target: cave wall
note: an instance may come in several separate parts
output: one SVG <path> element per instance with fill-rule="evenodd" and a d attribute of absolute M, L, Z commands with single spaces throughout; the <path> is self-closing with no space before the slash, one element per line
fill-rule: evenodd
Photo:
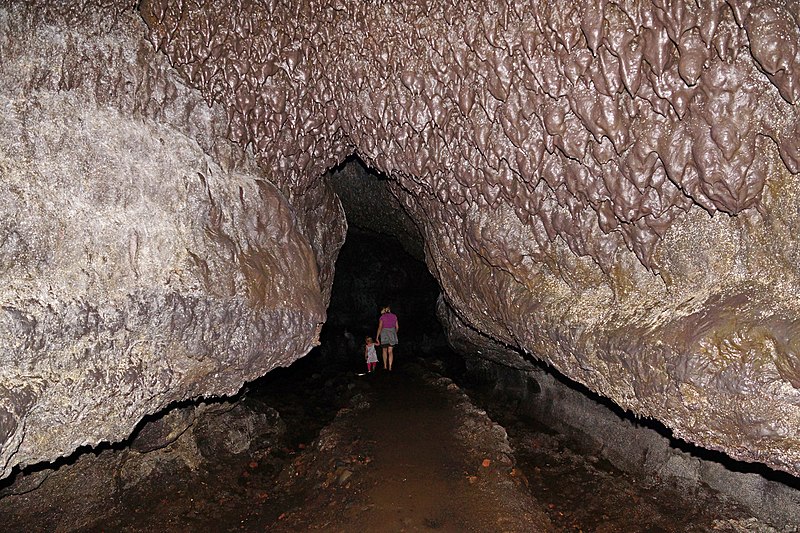
<path fill-rule="evenodd" d="M 329 184 L 333 188 L 340 200 L 345 211 L 349 228 L 357 228 L 361 230 L 387 236 L 397 240 L 405 251 L 420 262 L 424 262 L 425 258 L 423 239 L 416 224 L 409 216 L 395 195 L 391 192 L 389 179 L 370 170 L 357 158 L 346 162 L 327 174 Z"/>
<path fill-rule="evenodd" d="M 344 237 L 345 224 L 338 200 L 324 182 L 309 189 L 316 216 L 328 225 L 318 229 L 297 216 L 306 208 L 301 201 L 294 205 L 270 180 L 251 153 L 225 140 L 225 112 L 182 84 L 164 58 L 144 38 L 146 27 L 130 5 L 62 4 L 52 8 L 34 3 L 0 4 L 0 302 L 0 477 L 8 476 L 14 466 L 52 460 L 83 446 L 126 438 L 142 417 L 182 400 L 236 393 L 243 383 L 302 356 L 314 346 L 326 311 L 335 254 Z"/>
<path fill-rule="evenodd" d="M 697 447 L 674 437 L 671 431 L 656 421 L 644 419 L 622 409 L 541 363 L 515 357 L 513 348 L 486 339 L 484 335 L 466 326 L 441 298 L 437 304 L 437 313 L 448 334 L 449 341 L 463 358 L 462 378 L 472 386 L 484 390 L 518 417 L 566 437 L 567 445 L 578 453 L 607 460 L 615 468 L 656 483 L 674 485 L 687 494 L 695 494 L 710 488 L 765 522 L 780 529 L 800 526 L 800 516 L 796 513 L 800 506 L 800 478 L 755 464 L 732 460 L 724 454 Z"/>
<path fill-rule="evenodd" d="M 424 238 L 427 265 L 440 282 L 446 302 L 466 327 L 544 361 L 628 410 L 664 421 L 680 438 L 800 475 L 800 365 L 797 342 L 798 172 L 800 168 L 800 36 L 797 1 L 662 3 L 641 0 L 572 2 L 556 6 L 544 1 L 419 2 L 324 0 L 217 1 L 212 3 L 146 0 L 138 6 L 148 39 L 220 115 L 213 120 L 230 140 L 247 149 L 297 215 L 296 230 L 310 248 L 319 283 L 316 304 L 297 306 L 315 322 L 322 316 L 337 248 L 344 234 L 341 208 L 321 174 L 355 151 L 364 162 L 391 178 L 390 189 L 416 222 Z M 24 78 L 25 64 L 7 71 L 24 103 L 43 75 L 70 80 L 82 67 L 55 55 Z M 61 28 L 80 27 L 94 8 L 120 21 L 134 39 L 139 27 L 128 15 L 129 3 L 108 6 L 86 2 L 58 6 Z M 51 42 L 69 48 L 67 36 L 47 29 L 27 51 Z M 9 20 L 38 20 L 51 10 L 39 2 Z M 115 107 L 96 95 L 114 91 L 95 89 L 85 96 L 90 106 Z M 163 63 L 149 48 L 138 47 L 150 67 Z M 295 299 L 274 300 L 275 310 L 295 309 Z M 5 419 L 8 428 L 22 420 L 15 407 Z M 302 334 L 297 342 L 301 353 L 311 340 Z M 209 326 L 229 333 L 226 319 Z M 87 27 L 94 40 L 104 35 Z"/>
<path fill-rule="evenodd" d="M 637 414 L 660 418 L 682 438 L 747 459 L 800 474 L 800 423 L 797 339 L 797 193 L 800 146 L 798 109 L 800 34 L 796 2 L 724 2 L 659 4 L 645 1 L 567 3 L 557 7 L 539 1 L 429 2 L 217 2 L 219 16 L 188 2 L 150 1 L 140 7 L 154 41 L 192 85 L 228 108 L 233 138 L 254 145 L 279 167 L 288 134 L 306 151 L 296 157 L 295 183 L 306 184 L 317 168 L 334 155 L 323 150 L 341 132 L 366 164 L 392 177 L 392 191 L 422 228 L 429 268 L 441 283 L 447 302 L 469 326 L 552 364 L 562 372 Z"/>
<path fill-rule="evenodd" d="M 641 476 L 656 483 L 678 486 L 685 494 L 692 495 L 710 488 L 778 530 L 800 526 L 800 516 L 796 513 L 800 506 L 800 479 L 756 465 L 733 461 L 719 453 L 696 448 L 671 438 L 668 431 L 647 420 L 636 419 L 605 403 L 574 384 L 545 370 L 535 367 L 521 371 L 473 354 L 465 356 L 468 375 L 473 380 L 493 390 L 494 395 L 511 405 L 518 404 L 516 414 L 527 419 L 532 419 L 546 427 L 570 438 L 576 450 L 588 455 L 604 458 L 621 471 Z"/>

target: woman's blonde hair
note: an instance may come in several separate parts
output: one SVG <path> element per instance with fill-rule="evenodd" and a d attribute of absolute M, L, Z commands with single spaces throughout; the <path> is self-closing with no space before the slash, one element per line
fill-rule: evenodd
<path fill-rule="evenodd" d="M 388 306 L 386 306 L 381 309 L 381 313 L 387 313 L 391 312 L 390 307 Z"/>

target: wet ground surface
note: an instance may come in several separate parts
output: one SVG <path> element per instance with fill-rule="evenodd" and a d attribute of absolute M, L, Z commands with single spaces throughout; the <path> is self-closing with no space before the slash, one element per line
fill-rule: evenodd
<path fill-rule="evenodd" d="M 371 531 L 539 531 L 549 529 L 548 521 L 521 482 L 513 478 L 511 464 L 500 457 L 502 444 L 491 431 L 493 424 L 483 413 L 469 410 L 463 395 L 447 389 L 447 379 L 434 385 L 435 377 L 429 376 L 427 380 L 421 373 L 395 370 L 360 377 L 367 390 L 358 409 L 337 418 L 335 435 L 323 435 L 319 452 L 331 448 L 340 463 L 344 449 L 353 460 L 333 472 L 326 480 L 333 489 L 324 504 L 311 513 L 307 506 L 289 512 L 282 523 L 271 524 L 270 530 Z M 468 439 L 460 435 L 459 427 L 473 427 Z M 319 455 L 311 460 L 319 462 Z M 336 442 L 325 443 L 328 438 Z"/>
<path fill-rule="evenodd" d="M 635 476 L 619 470 L 606 460 L 594 456 L 576 452 L 580 445 L 531 422 L 518 420 L 498 412 L 492 412 L 508 430 L 519 468 L 524 472 L 532 494 L 545 505 L 555 530 L 566 532 L 622 532 L 637 531 L 653 533 L 666 532 L 696 532 L 737 530 L 734 526 L 725 523 L 728 519 L 737 524 L 749 516 L 744 510 L 726 502 L 711 490 L 688 493 L 679 487 L 659 479 Z"/>
<path fill-rule="evenodd" d="M 398 365 L 394 371 L 359 376 L 360 368 L 321 367 L 311 359 L 273 373 L 251 387 L 243 401 L 253 412 L 277 410 L 287 430 L 270 442 L 252 443 L 246 451 L 199 461 L 195 443 L 172 444 L 143 472 L 126 472 L 126 449 L 87 455 L 47 477 L 38 490 L 0 499 L 1 531 L 337 531 L 348 532 L 455 531 L 662 532 L 721 531 L 777 531 L 759 523 L 710 491 L 687 493 L 658 480 L 635 477 L 618 471 L 601 458 L 575 452 L 576 444 L 514 415 L 512 410 L 473 391 L 471 398 L 451 381 L 429 372 L 429 363 Z"/>

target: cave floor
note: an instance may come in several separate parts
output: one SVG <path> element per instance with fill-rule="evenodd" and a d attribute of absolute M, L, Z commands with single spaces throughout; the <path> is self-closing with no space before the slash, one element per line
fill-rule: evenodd
<path fill-rule="evenodd" d="M 423 365 L 410 364 L 390 372 L 380 370 L 364 376 L 348 368 L 331 377 L 305 371 L 301 378 L 275 380 L 265 392 L 250 395 L 256 400 L 274 406 L 292 429 L 284 446 L 239 455 L 194 469 L 154 469 L 132 488 L 107 487 L 108 494 L 90 496 L 92 473 L 119 463 L 113 450 L 92 456 L 50 476 L 38 491 L 0 499 L 2 531 L 313 531 L 350 532 L 455 531 L 660 532 L 720 531 L 777 531 L 753 526 L 752 518 L 711 492 L 687 494 L 656 480 L 639 479 L 616 470 L 601 459 L 575 452 L 566 439 L 516 419 L 500 404 L 487 406 L 488 414 L 451 381 L 423 369 Z"/>
<path fill-rule="evenodd" d="M 306 493 L 305 504 L 289 512 L 267 528 L 271 531 L 364 531 L 387 532 L 414 531 L 543 531 L 551 528 L 543 510 L 539 509 L 520 479 L 514 477 L 512 466 L 494 458 L 500 456 L 489 419 L 475 420 L 482 412 L 473 412 L 471 421 L 462 420 L 454 403 L 459 400 L 446 391 L 428 384 L 416 373 L 377 371 L 358 377 L 367 388 L 360 406 L 334 420 L 335 431 L 318 439 L 314 457 L 306 459 L 315 467 L 303 466 L 304 471 L 328 471 L 321 482 L 309 488 L 308 477 L 298 484 L 299 490 Z M 458 423 L 472 424 L 473 431 L 466 440 L 457 436 Z M 319 486 L 328 487 L 320 493 Z"/>

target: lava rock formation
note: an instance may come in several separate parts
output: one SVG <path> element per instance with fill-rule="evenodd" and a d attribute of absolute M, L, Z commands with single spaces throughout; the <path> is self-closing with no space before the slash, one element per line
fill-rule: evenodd
<path fill-rule="evenodd" d="M 591 0 L 555 6 L 546 1 L 222 0 L 212 2 L 143 0 L 136 11 L 132 2 L 5 3 L 0 12 L 2 235 L 3 317 L 0 422 L 4 475 L 15 465 L 50 459 L 82 444 L 124 437 L 141 417 L 179 399 L 234 392 L 242 382 L 308 352 L 324 319 L 336 257 L 347 223 L 327 172 L 353 153 L 388 178 L 388 188 L 417 226 L 429 268 L 441 285 L 447 320 L 486 346 L 487 355 L 522 368 L 537 358 L 638 415 L 660 419 L 680 438 L 800 476 L 800 324 L 797 320 L 800 141 L 800 6 L 795 0 L 672 2 Z"/>

